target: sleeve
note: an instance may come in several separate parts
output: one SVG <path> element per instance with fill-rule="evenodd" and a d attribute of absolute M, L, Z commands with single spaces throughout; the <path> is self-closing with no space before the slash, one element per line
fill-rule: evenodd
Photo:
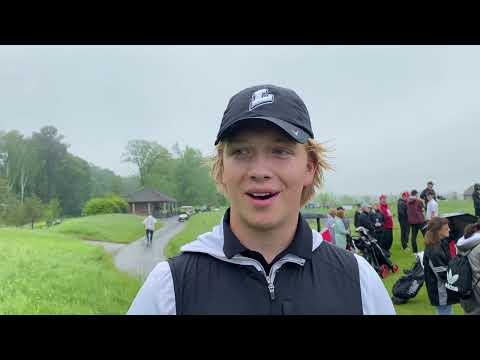
<path fill-rule="evenodd" d="M 361 293 L 363 312 L 364 315 L 397 315 L 390 297 L 380 277 L 366 260 L 362 257 L 356 254 L 354 254 L 358 264 L 360 281 Z"/>
<path fill-rule="evenodd" d="M 149 275 L 137 294 L 130 307 L 126 315 L 176 315 L 176 308 L 174 287 L 173 280 L 169 264 L 165 261 L 163 261 L 156 265 L 156 266 Z"/>
<path fill-rule="evenodd" d="M 446 275 L 448 263 L 448 258 L 442 251 L 436 250 L 438 251 L 433 251 L 430 253 L 429 262 L 430 267 L 437 275 L 442 281 L 446 281 Z"/>

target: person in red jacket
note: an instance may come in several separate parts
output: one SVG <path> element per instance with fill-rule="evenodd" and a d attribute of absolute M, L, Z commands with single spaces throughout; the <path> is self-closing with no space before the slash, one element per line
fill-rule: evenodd
<path fill-rule="evenodd" d="M 379 208 L 384 217 L 384 225 L 383 242 L 384 248 L 389 253 L 392 245 L 393 239 L 393 217 L 392 213 L 387 204 L 387 199 L 386 195 L 382 194 L 379 198 L 380 203 Z"/>
<path fill-rule="evenodd" d="M 412 250 L 414 254 L 418 254 L 418 250 L 416 241 L 419 229 L 424 237 L 426 230 L 424 229 L 425 223 L 424 210 L 424 206 L 423 202 L 418 197 L 418 190 L 412 190 L 409 198 L 407 202 L 407 211 L 408 221 L 411 231 L 411 238 Z"/>

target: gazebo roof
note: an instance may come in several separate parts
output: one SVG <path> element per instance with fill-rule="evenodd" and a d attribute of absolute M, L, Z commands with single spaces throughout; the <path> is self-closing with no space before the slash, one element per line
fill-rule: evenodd
<path fill-rule="evenodd" d="M 165 202 L 176 203 L 177 200 L 150 188 L 144 188 L 144 189 L 136 192 L 128 196 L 128 203 L 154 202 Z"/>

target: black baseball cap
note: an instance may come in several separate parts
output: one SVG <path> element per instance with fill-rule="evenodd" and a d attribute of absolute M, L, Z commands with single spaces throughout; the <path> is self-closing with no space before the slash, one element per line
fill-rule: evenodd
<path fill-rule="evenodd" d="M 302 100 L 293 90 L 273 85 L 259 85 L 247 88 L 234 95 L 230 100 L 224 113 L 215 143 L 216 146 L 222 139 L 247 120 L 251 121 L 257 119 L 263 120 L 272 123 L 280 128 L 290 136 L 293 140 L 303 144 L 307 142 L 309 138 L 314 138 L 313 132 L 311 128 L 310 118 L 306 106 Z"/>

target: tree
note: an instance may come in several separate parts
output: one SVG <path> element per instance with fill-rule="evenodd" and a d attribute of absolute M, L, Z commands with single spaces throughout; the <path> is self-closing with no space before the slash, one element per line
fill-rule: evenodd
<path fill-rule="evenodd" d="M 60 218 L 62 211 L 59 200 L 56 198 L 51 200 L 44 211 L 45 219 L 48 225 L 52 223 L 57 219 Z"/>
<path fill-rule="evenodd" d="M 23 208 L 25 219 L 31 223 L 32 230 L 34 227 L 34 222 L 40 218 L 42 218 L 41 217 L 43 213 L 43 207 L 42 203 L 38 197 L 34 196 L 32 197 L 26 198 L 23 205 Z"/>
<path fill-rule="evenodd" d="M 57 188 L 56 192 L 62 208 L 65 214 L 76 216 L 81 214 L 82 208 L 85 202 L 90 198 L 92 191 L 90 168 L 89 164 L 85 160 L 68 153 L 58 165 L 57 174 Z"/>
<path fill-rule="evenodd" d="M 158 159 L 163 156 L 168 154 L 168 150 L 167 150 L 156 142 L 151 142 L 144 140 L 132 140 L 127 143 L 126 150 L 122 155 L 122 160 L 125 162 L 130 162 L 136 164 L 139 170 L 140 180 L 141 186 L 144 186 L 146 177 Z"/>
<path fill-rule="evenodd" d="M 59 180 L 58 171 L 62 161 L 66 157 L 68 145 L 63 143 L 63 135 L 58 134 L 58 130 L 52 126 L 46 126 L 41 128 L 39 133 L 34 132 L 32 136 L 32 145 L 35 151 L 38 155 L 38 163 L 40 168 L 35 179 L 35 187 L 34 191 L 44 202 L 48 202 L 53 198 L 57 197 L 57 185 Z"/>

